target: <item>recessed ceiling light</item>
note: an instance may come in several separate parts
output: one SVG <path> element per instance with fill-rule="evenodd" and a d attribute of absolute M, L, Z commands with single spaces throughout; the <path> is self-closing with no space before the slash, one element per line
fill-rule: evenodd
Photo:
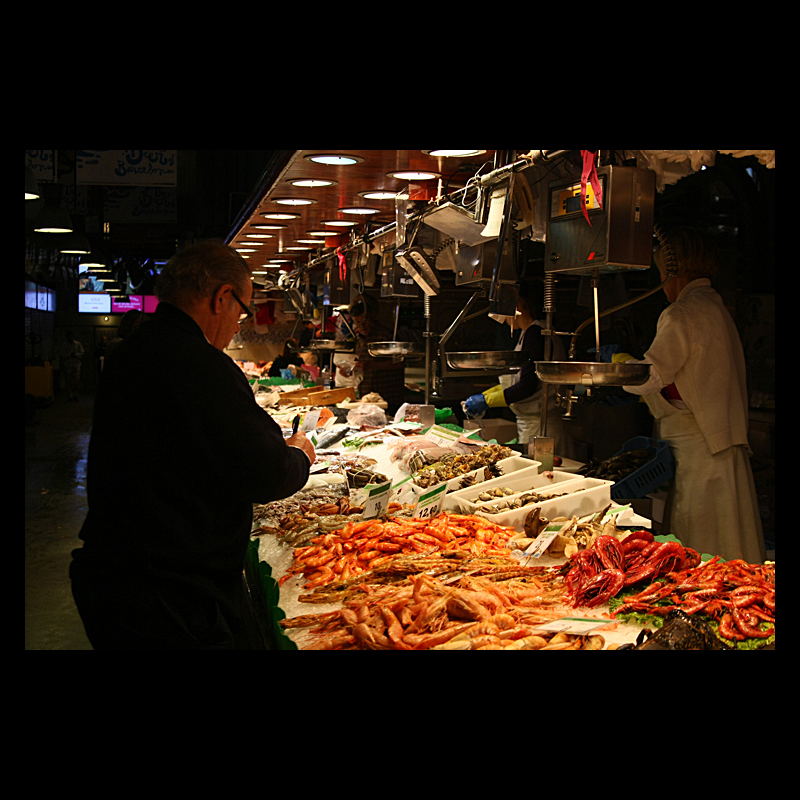
<path fill-rule="evenodd" d="M 274 238 L 274 235 L 261 233 L 254 234 L 246 234 L 246 238 L 261 239 L 265 239 Z"/>
<path fill-rule="evenodd" d="M 304 198 L 282 197 L 280 198 L 271 198 L 271 201 L 283 205 L 297 206 L 304 205 L 309 205 L 318 202 L 314 199 Z"/>
<path fill-rule="evenodd" d="M 318 179 L 300 179 L 288 181 L 291 185 L 302 187 L 316 188 L 333 185 L 337 185 L 338 181 Z"/>
<path fill-rule="evenodd" d="M 346 165 L 350 165 L 365 161 L 361 157 L 350 155 L 324 154 L 317 154 L 319 155 L 305 156 L 306 159 L 316 163 L 339 166 Z"/>
<path fill-rule="evenodd" d="M 308 251 L 313 249 L 314 248 L 303 246 L 291 246 L 286 248 L 287 251 Z"/>
<path fill-rule="evenodd" d="M 355 214 L 364 215 L 368 215 L 380 213 L 380 209 L 371 208 L 365 207 L 349 207 L 347 208 L 341 208 L 337 210 L 341 213 Z"/>
<path fill-rule="evenodd" d="M 279 259 L 271 259 L 267 262 L 270 264 L 278 264 L 289 263 L 290 259 L 283 259 L 277 258 Z"/>
<path fill-rule="evenodd" d="M 486 153 L 486 150 L 422 150 L 423 153 L 433 156 L 442 157 L 458 157 L 478 155 Z"/>
<path fill-rule="evenodd" d="M 330 236 L 332 232 L 328 231 L 321 230 L 319 231 L 308 231 L 307 234 L 309 236 L 314 236 L 319 237 Z"/>
<path fill-rule="evenodd" d="M 317 239 L 303 239 L 299 240 L 296 240 L 298 244 L 311 244 L 319 246 L 321 244 L 323 244 Z"/>
<path fill-rule="evenodd" d="M 262 216 L 268 219 L 279 220 L 290 220 L 295 219 L 300 217 L 300 214 L 284 212 L 262 212 Z"/>
<path fill-rule="evenodd" d="M 356 225 L 357 223 L 353 221 L 343 220 L 324 220 L 320 222 L 324 225 L 339 227 L 351 227 Z"/>
<path fill-rule="evenodd" d="M 287 228 L 287 225 L 273 224 L 253 224 L 252 227 L 259 230 L 282 230 Z M 290 215 L 293 217 L 298 215 Z"/>
<path fill-rule="evenodd" d="M 359 192 L 358 195 L 367 199 L 383 200 L 386 199 L 394 199 L 397 193 L 394 191 L 378 190 Z"/>
<path fill-rule="evenodd" d="M 440 173 L 418 170 L 399 170 L 393 172 L 387 173 L 387 177 L 392 177 L 404 180 L 428 180 L 441 177 Z"/>
<path fill-rule="evenodd" d="M 245 253 L 256 252 L 254 248 L 250 248 L 236 247 L 236 251 L 240 253 Z"/>

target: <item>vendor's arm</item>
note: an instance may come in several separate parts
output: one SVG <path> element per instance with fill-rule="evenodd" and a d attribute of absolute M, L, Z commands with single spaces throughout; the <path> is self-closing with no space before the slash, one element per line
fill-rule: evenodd
<path fill-rule="evenodd" d="M 647 382 L 640 385 L 623 387 L 626 392 L 643 396 L 649 396 L 660 392 L 662 388 L 675 382 L 675 378 L 687 361 L 692 347 L 692 322 L 688 311 L 673 303 L 664 311 L 659 319 L 655 338 L 641 361 L 631 360 L 626 363 L 651 363 L 650 376 Z"/>
<path fill-rule="evenodd" d="M 538 325 L 532 325 L 524 331 L 523 336 L 522 350 L 530 355 L 530 361 L 521 368 L 516 382 L 511 386 L 505 389 L 504 396 L 507 405 L 528 399 L 540 389 L 541 383 L 536 373 L 535 366 L 535 361 L 541 361 L 544 356 L 544 340 L 541 334 L 542 330 Z"/>

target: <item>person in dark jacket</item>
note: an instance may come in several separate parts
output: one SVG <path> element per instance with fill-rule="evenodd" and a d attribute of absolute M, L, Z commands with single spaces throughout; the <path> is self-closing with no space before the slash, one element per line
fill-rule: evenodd
<path fill-rule="evenodd" d="M 220 240 L 191 245 L 172 258 L 158 278 L 159 305 L 149 321 L 120 343 L 98 387 L 88 458 L 88 513 L 80 535 L 84 546 L 74 551 L 70 572 L 73 594 L 89 639 L 95 649 L 247 649 L 243 627 L 243 563 L 250 536 L 253 502 L 265 503 L 291 495 L 306 483 L 315 450 L 301 432 L 285 441 L 278 425 L 258 406 L 243 371 L 223 351 L 241 323 L 251 315 L 252 286 L 247 262 Z"/>

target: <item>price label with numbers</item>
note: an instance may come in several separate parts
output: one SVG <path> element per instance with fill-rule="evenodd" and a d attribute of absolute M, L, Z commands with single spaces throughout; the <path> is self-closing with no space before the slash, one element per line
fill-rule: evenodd
<path fill-rule="evenodd" d="M 366 520 L 375 518 L 380 516 L 387 510 L 391 495 L 392 486 L 392 482 L 389 481 L 383 484 L 373 485 L 367 485 L 365 488 L 367 495 L 362 519 Z"/>
<path fill-rule="evenodd" d="M 453 447 L 458 440 L 461 434 L 439 426 L 434 424 L 425 434 L 425 438 L 436 443 L 438 445 L 444 447 Z"/>
<path fill-rule="evenodd" d="M 445 482 L 420 496 L 415 507 L 414 517 L 423 519 L 437 517 L 441 512 L 448 486 Z"/>

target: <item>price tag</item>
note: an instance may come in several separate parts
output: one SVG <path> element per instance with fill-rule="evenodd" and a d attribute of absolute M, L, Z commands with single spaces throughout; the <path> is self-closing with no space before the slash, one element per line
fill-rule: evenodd
<path fill-rule="evenodd" d="M 539 558 L 545 552 L 552 542 L 555 537 L 567 526 L 572 524 L 571 520 L 566 522 L 557 522 L 548 524 L 531 545 L 525 550 L 525 557 Z"/>
<path fill-rule="evenodd" d="M 367 496 L 362 517 L 363 521 L 381 516 L 387 510 L 391 493 L 392 481 L 385 482 L 387 483 L 376 485 L 368 485 L 365 487 Z"/>
<path fill-rule="evenodd" d="M 441 512 L 448 486 L 447 483 L 442 483 L 428 492 L 420 496 L 415 507 L 414 517 L 423 519 L 432 518 L 438 516 Z"/>
<path fill-rule="evenodd" d="M 609 620 L 605 619 L 579 618 L 574 618 L 564 617 L 539 626 L 535 629 L 556 632 L 561 632 L 574 635 L 584 635 L 598 628 L 609 624 Z"/>
<path fill-rule="evenodd" d="M 424 436 L 441 447 L 453 447 L 459 439 L 462 434 L 452 431 L 437 425 L 433 425 Z"/>

